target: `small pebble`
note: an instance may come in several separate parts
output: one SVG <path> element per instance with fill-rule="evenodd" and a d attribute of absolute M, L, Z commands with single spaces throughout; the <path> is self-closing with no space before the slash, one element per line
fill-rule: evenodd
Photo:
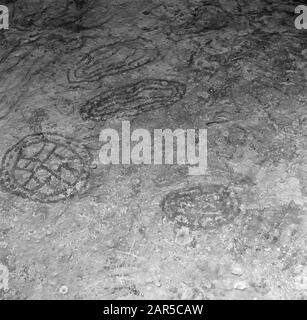
<path fill-rule="evenodd" d="M 68 287 L 66 286 L 61 286 L 59 290 L 60 294 L 65 295 L 68 293 Z"/>
<path fill-rule="evenodd" d="M 234 266 L 233 264 L 231 268 L 231 272 L 234 276 L 235 275 L 239 276 L 243 274 L 243 271 L 240 265 L 236 264 L 234 264 Z"/>
<path fill-rule="evenodd" d="M 235 283 L 234 288 L 237 290 L 245 290 L 248 286 L 246 282 L 247 281 L 242 281 Z"/>

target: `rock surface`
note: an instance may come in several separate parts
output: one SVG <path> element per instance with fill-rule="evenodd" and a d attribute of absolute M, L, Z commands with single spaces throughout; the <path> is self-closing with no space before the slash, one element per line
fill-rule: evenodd
<path fill-rule="evenodd" d="M 294 25 L 294 3 L 282 1 L 200 0 L 89 0 L 75 3 L 58 0 L 17 0 L 8 4 L 11 15 L 9 30 L 0 30 L 0 153 L 3 160 L 1 167 L 0 214 L 0 264 L 9 270 L 9 290 L 0 290 L 0 299 L 151 299 L 306 299 L 307 161 L 306 128 L 307 30 L 297 30 Z M 104 127 L 119 130 L 123 119 L 131 120 L 131 129 L 208 129 L 208 173 L 204 176 L 190 176 L 185 165 L 102 165 L 99 160 L 99 134 Z M 88 104 L 96 97 L 100 97 L 98 103 Z M 50 134 L 60 137 L 52 141 Z"/>

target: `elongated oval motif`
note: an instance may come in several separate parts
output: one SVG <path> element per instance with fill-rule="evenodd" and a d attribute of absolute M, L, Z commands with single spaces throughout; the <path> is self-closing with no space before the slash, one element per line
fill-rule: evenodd
<path fill-rule="evenodd" d="M 127 118 L 135 116 L 141 113 L 167 107 L 177 102 L 182 99 L 186 91 L 186 86 L 182 83 L 174 81 L 155 79 L 146 79 L 133 84 L 118 88 L 110 92 L 104 92 L 87 102 L 80 110 L 81 117 L 85 120 L 92 120 L 99 121 L 114 117 L 119 118 Z"/>
<path fill-rule="evenodd" d="M 135 40 L 130 40 L 111 44 L 98 47 L 84 55 L 81 60 L 77 62 L 76 67 L 68 72 L 68 79 L 70 83 L 94 82 L 108 76 L 118 75 L 119 74 L 136 69 L 156 60 L 158 56 L 158 50 L 149 42 L 142 39 L 137 39 Z"/>

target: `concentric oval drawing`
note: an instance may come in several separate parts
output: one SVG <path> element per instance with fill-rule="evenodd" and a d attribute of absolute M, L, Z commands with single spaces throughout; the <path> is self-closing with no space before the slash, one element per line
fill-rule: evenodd
<path fill-rule="evenodd" d="M 155 79 L 145 79 L 134 84 L 114 89 L 112 92 L 104 92 L 89 101 L 81 107 L 80 112 L 81 116 L 84 120 L 88 120 L 88 119 L 96 121 L 105 120 L 112 117 L 132 117 L 144 112 L 151 111 L 167 107 L 181 100 L 185 94 L 186 90 L 185 84 L 175 81 Z"/>
<path fill-rule="evenodd" d="M 0 183 L 5 190 L 16 195 L 35 201 L 46 203 L 50 203 L 57 202 L 82 193 L 87 189 L 90 172 L 90 165 L 92 161 L 91 155 L 83 145 L 71 139 L 58 134 L 50 133 L 41 133 L 27 136 L 20 141 L 8 150 L 2 159 Z"/>
<path fill-rule="evenodd" d="M 194 229 L 198 229 L 202 228 L 206 229 L 210 229 L 221 226 L 223 224 L 230 223 L 240 212 L 240 202 L 236 194 L 227 187 L 220 185 L 210 185 L 206 186 L 196 186 L 178 190 L 171 192 L 165 196 L 161 203 L 161 207 L 163 212 L 167 218 L 179 226 L 185 226 Z"/>
<path fill-rule="evenodd" d="M 136 69 L 156 60 L 159 54 L 158 51 L 150 42 L 143 39 L 135 39 L 121 42 L 117 42 L 112 44 L 101 46 L 92 50 L 86 54 L 77 62 L 75 68 L 68 71 L 68 81 L 71 83 L 95 82 L 105 77 L 119 74 Z"/>

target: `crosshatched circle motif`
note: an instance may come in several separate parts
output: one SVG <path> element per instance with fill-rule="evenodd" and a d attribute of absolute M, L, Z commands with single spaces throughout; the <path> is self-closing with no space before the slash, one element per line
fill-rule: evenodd
<path fill-rule="evenodd" d="M 90 172 L 90 165 L 92 161 L 91 155 L 86 147 L 70 138 L 66 138 L 58 134 L 48 133 L 28 135 L 8 150 L 2 160 L 1 177 L 1 185 L 9 192 L 25 198 L 44 203 L 51 203 L 60 201 L 81 193 L 87 189 Z"/>

